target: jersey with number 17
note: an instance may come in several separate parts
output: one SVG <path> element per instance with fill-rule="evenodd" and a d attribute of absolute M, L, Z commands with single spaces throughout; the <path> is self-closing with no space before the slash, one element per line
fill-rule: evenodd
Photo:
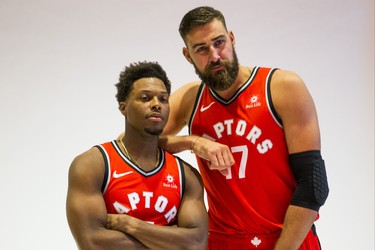
<path fill-rule="evenodd" d="M 210 170 L 207 166 L 207 161 L 197 157 L 199 167 L 207 193 L 209 212 L 210 231 L 232 234 L 257 233 L 268 233 L 273 232 L 281 228 L 287 208 L 289 204 L 296 185 L 288 163 L 288 153 L 281 121 L 277 116 L 271 101 L 270 80 L 275 69 L 255 67 L 250 77 L 230 99 L 226 100 L 222 98 L 215 92 L 202 83 L 199 90 L 189 125 L 189 133 L 205 137 L 212 140 L 229 146 L 236 162 L 229 170 L 229 175 L 224 176 L 218 171 Z"/>

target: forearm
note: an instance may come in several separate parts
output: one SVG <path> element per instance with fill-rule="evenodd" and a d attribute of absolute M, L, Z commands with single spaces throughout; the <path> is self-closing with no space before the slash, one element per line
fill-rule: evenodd
<path fill-rule="evenodd" d="M 112 219 L 112 224 L 108 226 L 114 229 L 130 235 L 149 248 L 152 249 L 205 249 L 206 245 L 206 237 L 202 237 L 203 231 L 199 228 L 187 228 L 175 226 L 164 226 L 154 225 L 132 217 L 117 216 L 115 220 Z"/>
<path fill-rule="evenodd" d="M 159 139 L 159 146 L 165 150 L 173 154 L 181 152 L 187 150 L 193 150 L 195 142 L 200 137 L 193 135 L 179 136 L 175 136 L 172 135 L 168 136 L 161 136 Z"/>
<path fill-rule="evenodd" d="M 317 212 L 313 210 L 301 207 L 290 205 L 287 211 L 284 222 L 282 232 L 278 241 L 274 249 L 275 250 L 282 250 L 286 249 L 291 250 L 295 249 L 297 250 L 300 246 L 311 228 L 317 216 Z"/>
<path fill-rule="evenodd" d="M 103 229 L 91 230 L 86 230 L 86 232 L 82 232 L 75 235 L 75 239 L 80 249 L 85 250 L 89 250 L 93 249 L 98 250 L 102 250 L 133 249 L 148 249 L 147 247 L 131 236 L 119 231 L 102 228 Z"/>

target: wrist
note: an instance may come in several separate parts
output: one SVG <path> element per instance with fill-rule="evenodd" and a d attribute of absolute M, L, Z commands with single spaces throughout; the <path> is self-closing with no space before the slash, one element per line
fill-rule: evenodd
<path fill-rule="evenodd" d="M 193 136 L 193 137 L 190 149 L 191 151 L 191 153 L 195 153 L 195 149 L 196 143 L 200 137 L 198 136 Z"/>

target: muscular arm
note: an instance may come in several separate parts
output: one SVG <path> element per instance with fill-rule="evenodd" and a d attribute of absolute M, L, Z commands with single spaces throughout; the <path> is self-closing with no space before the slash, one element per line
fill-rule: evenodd
<path fill-rule="evenodd" d="M 77 244 L 80 249 L 98 250 L 103 249 L 146 249 L 146 247 L 130 236 L 118 231 L 106 229 L 107 213 L 101 189 L 104 176 L 104 161 L 98 149 L 93 148 L 75 158 L 70 166 L 68 190 L 66 204 L 67 219 L 72 233 L 75 239 Z"/>
<path fill-rule="evenodd" d="M 159 141 L 159 145 L 166 150 L 172 153 L 177 153 L 186 150 L 192 150 L 195 154 L 209 162 L 210 169 L 223 170 L 223 171 L 234 164 L 234 159 L 228 146 L 218 143 L 202 137 L 197 138 L 197 135 L 180 136 L 176 136 L 189 121 L 190 120 L 200 83 L 199 81 L 184 85 L 173 93 L 170 98 L 170 113 L 167 125 L 166 126 L 163 131 L 163 136 L 160 137 Z"/>
<path fill-rule="evenodd" d="M 177 216 L 177 226 L 162 226 L 154 225 L 126 215 L 108 215 L 108 225 L 109 227 L 131 235 L 148 247 L 152 249 L 205 249 L 207 242 L 207 235 L 208 219 L 203 197 L 203 185 L 201 179 L 197 170 L 187 165 L 184 165 L 185 171 L 185 191 Z"/>
<path fill-rule="evenodd" d="M 301 78 L 291 72 L 278 70 L 274 74 L 271 84 L 271 90 L 272 98 L 275 108 L 283 123 L 288 150 L 290 154 L 312 150 L 320 150 L 320 135 L 317 116 L 314 103 L 306 87 Z M 298 249 L 311 227 L 317 215 L 316 211 L 302 207 L 290 205 L 286 213 L 282 232 L 275 249 Z"/>
<path fill-rule="evenodd" d="M 168 135 L 175 135 L 180 132 L 182 128 L 188 124 L 193 108 L 196 97 L 199 88 L 200 82 L 192 82 L 184 85 L 171 94 L 169 101 L 170 107 L 170 112 L 168 121 L 163 131 L 163 134 Z"/>

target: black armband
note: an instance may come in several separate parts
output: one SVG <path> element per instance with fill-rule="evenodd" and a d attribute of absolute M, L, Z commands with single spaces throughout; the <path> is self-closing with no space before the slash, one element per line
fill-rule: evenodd
<path fill-rule="evenodd" d="M 329 191 L 327 178 L 324 161 L 322 158 L 319 150 L 313 150 L 298 153 L 290 154 L 289 159 L 290 166 L 294 176 L 297 183 L 297 186 L 292 198 L 291 203 L 293 205 L 299 206 L 311 209 L 319 212 L 319 209 L 325 202 L 328 196 Z"/>

